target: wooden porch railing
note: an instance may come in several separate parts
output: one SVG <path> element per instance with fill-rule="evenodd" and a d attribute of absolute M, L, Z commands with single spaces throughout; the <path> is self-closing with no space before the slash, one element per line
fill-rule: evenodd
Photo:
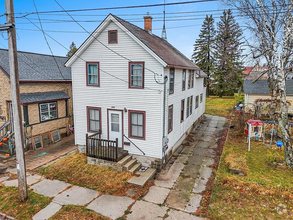
<path fill-rule="evenodd" d="M 86 154 L 87 156 L 106 160 L 111 161 L 117 162 L 119 157 L 118 154 L 118 139 L 117 137 L 115 141 L 109 140 L 101 139 L 101 133 L 99 132 L 89 136 L 90 135 L 86 134 Z"/>

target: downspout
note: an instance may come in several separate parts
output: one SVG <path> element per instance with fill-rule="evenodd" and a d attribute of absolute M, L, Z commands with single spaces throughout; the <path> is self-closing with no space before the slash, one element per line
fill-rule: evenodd
<path fill-rule="evenodd" d="M 166 84 L 168 80 L 168 77 L 166 76 L 164 76 L 164 88 L 163 97 L 164 95 L 163 100 L 163 131 L 162 146 L 163 158 L 162 156 L 163 161 L 163 165 L 166 161 L 165 162 L 166 147 L 168 140 L 165 134 L 166 132 L 165 126 L 166 126 L 165 120 L 166 118 Z"/>

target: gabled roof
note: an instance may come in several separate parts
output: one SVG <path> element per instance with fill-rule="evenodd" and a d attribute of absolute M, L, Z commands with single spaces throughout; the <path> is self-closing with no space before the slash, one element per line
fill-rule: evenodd
<path fill-rule="evenodd" d="M 248 80 L 244 80 L 244 86 L 243 84 L 245 94 L 256 94 L 265 95 L 269 95 L 270 93 L 268 86 L 267 80 L 257 80 L 254 84 L 252 79 L 246 79 Z M 293 80 L 287 80 L 286 83 L 286 94 L 289 95 L 293 95 Z"/>
<path fill-rule="evenodd" d="M 96 30 L 92 33 L 95 37 L 89 37 L 78 50 L 82 50 L 75 52 L 77 56 L 73 55 L 66 63 L 67 66 L 70 63 L 74 62 L 74 60 L 78 58 L 78 54 L 80 54 L 88 47 L 84 44 L 90 44 L 94 38 L 97 37 L 96 33 L 101 29 L 104 24 L 110 20 L 114 21 L 116 24 L 121 26 L 127 30 L 126 33 L 133 36 L 147 48 L 155 58 L 159 58 L 161 61 L 161 63 L 165 63 L 165 66 L 186 69 L 200 70 L 200 68 L 198 67 L 189 59 L 178 50 L 165 40 L 155 35 L 124 20 L 114 15 L 109 14 L 106 19 L 102 22 Z M 202 71 L 200 71 L 200 76 L 206 76 L 206 74 Z"/>
<path fill-rule="evenodd" d="M 47 92 L 29 93 L 24 93 L 20 94 L 20 98 L 22 103 L 25 104 L 29 104 L 42 102 L 47 101 L 54 101 L 61 100 L 70 99 L 70 96 L 63 91 L 50 91 L 52 92 Z"/>
<path fill-rule="evenodd" d="M 17 51 L 18 60 L 19 76 L 20 81 L 71 81 L 71 68 L 67 67 L 64 67 L 64 63 L 65 63 L 68 57 L 54 56 L 58 65 L 58 68 L 55 62 L 53 56 L 49 55 Z M 0 68 L 8 78 L 10 74 L 9 61 L 9 55 L 7 49 L 0 49 Z"/>
<path fill-rule="evenodd" d="M 248 75 L 254 67 L 245 67 L 244 74 Z"/>
<path fill-rule="evenodd" d="M 149 32 L 130 23 L 114 15 L 112 15 L 113 17 L 125 27 L 143 43 L 170 66 L 175 67 L 188 68 L 195 69 L 199 70 L 199 67 L 198 67 L 189 59 L 178 50 L 165 40 L 153 34 L 149 33 Z"/>

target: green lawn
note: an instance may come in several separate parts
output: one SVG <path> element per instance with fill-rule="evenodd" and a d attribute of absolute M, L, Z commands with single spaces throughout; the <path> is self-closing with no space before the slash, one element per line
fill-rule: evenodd
<path fill-rule="evenodd" d="M 46 197 L 38 194 L 31 191 L 28 191 L 28 200 L 22 204 L 19 200 L 18 188 L 16 187 L 8 187 L 0 186 L 0 212 L 20 220 L 31 219 L 32 219 L 33 214 L 34 215 L 42 209 L 44 208 L 51 202 L 51 198 Z"/>
<path fill-rule="evenodd" d="M 127 191 L 131 189 L 136 191 L 136 194 L 132 196 L 133 200 L 139 198 L 147 193 L 148 189 L 152 183 L 150 182 L 143 187 L 138 187 L 126 182 L 134 175 L 128 172 L 119 172 L 115 170 L 105 166 L 99 166 L 87 164 L 87 156 L 83 154 L 79 153 L 75 153 L 68 156 L 56 162 L 49 166 L 39 170 L 40 173 L 48 178 L 52 179 L 56 179 L 80 186 L 85 187 L 92 189 L 97 190 L 102 193 L 119 196 L 123 196 L 127 195 Z"/>
<path fill-rule="evenodd" d="M 233 96 L 229 96 L 220 98 L 218 97 L 212 96 L 206 98 L 206 108 L 205 113 L 207 114 L 216 115 L 224 117 L 228 117 L 231 116 L 231 112 L 234 106 L 237 104 Z"/>
<path fill-rule="evenodd" d="M 252 141 L 250 153 L 247 149 L 246 137 L 242 132 L 238 132 L 239 128 L 239 115 L 236 114 L 231 124 L 235 125 L 235 130 L 230 128 L 227 141 L 224 148 L 211 197 L 209 208 L 211 219 L 288 219 L 293 219 L 293 183 L 292 179 L 293 173 L 292 169 L 284 165 L 284 151 L 279 150 L 274 146 L 266 146 L 261 142 Z M 246 161 L 245 165 L 247 170 L 246 175 L 243 176 L 230 173 L 226 158 L 231 154 L 239 157 L 243 157 Z M 285 204 L 287 212 L 284 214 L 278 214 L 276 209 L 279 204 Z M 283 166 L 276 166 L 277 162 L 283 164 Z"/>

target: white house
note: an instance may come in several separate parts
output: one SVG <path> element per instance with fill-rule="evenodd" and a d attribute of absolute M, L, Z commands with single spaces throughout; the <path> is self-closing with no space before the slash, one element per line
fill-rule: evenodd
<path fill-rule="evenodd" d="M 146 166 L 157 166 L 165 161 L 165 155 L 171 155 L 205 111 L 205 97 L 206 89 L 204 85 L 204 78 L 206 74 L 200 70 L 197 66 L 170 44 L 166 41 L 152 33 L 152 17 L 148 15 L 144 17 L 145 30 L 140 28 L 116 16 L 109 14 L 93 33 L 85 41 L 76 52 L 66 63 L 66 67 L 71 67 L 72 77 L 75 135 L 75 144 L 80 145 L 86 145 L 86 133 L 94 133 L 101 130 L 103 139 L 113 140 L 118 137 L 120 147 L 126 150 Z M 140 152 L 139 148 L 144 152 L 145 156 Z"/>

